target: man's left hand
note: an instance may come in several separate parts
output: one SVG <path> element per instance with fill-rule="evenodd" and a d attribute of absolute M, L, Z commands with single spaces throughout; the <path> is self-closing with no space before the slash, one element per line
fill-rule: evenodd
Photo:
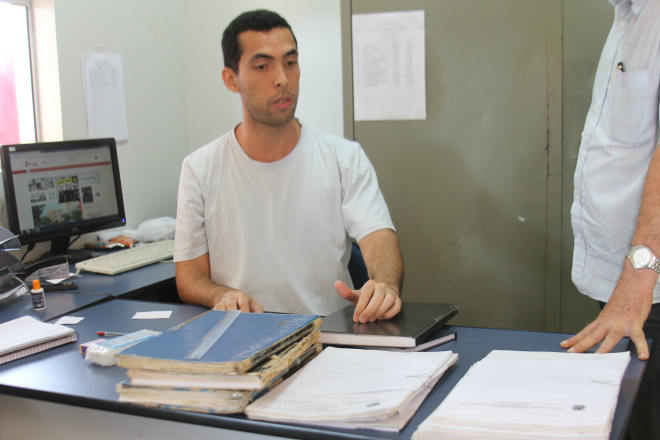
<path fill-rule="evenodd" d="M 402 303 L 399 294 L 398 289 L 387 283 L 377 282 L 373 280 L 369 280 L 360 290 L 352 290 L 344 283 L 338 280 L 335 284 L 335 287 L 340 296 L 349 301 L 356 306 L 353 319 L 354 321 L 363 323 L 372 322 L 378 319 L 388 319 L 393 317 L 400 312 Z"/>
<path fill-rule="evenodd" d="M 643 327 L 652 306 L 652 291 L 658 276 L 649 269 L 636 271 L 630 267 L 624 267 L 623 273 L 610 299 L 597 318 L 576 335 L 562 342 L 561 347 L 570 349 L 567 351 L 580 353 L 588 350 L 597 344 L 603 341 L 596 353 L 608 353 L 624 337 L 629 337 L 635 345 L 640 360 L 646 360 L 649 356 L 649 351 L 644 332 Z M 630 265 L 626 260 L 625 265 Z"/>

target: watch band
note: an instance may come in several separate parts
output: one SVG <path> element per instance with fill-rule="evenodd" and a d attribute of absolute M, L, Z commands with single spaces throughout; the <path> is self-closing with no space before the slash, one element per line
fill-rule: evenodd
<path fill-rule="evenodd" d="M 654 256 L 653 260 L 652 261 L 649 266 L 649 268 L 653 269 L 655 271 L 660 274 L 660 259 Z"/>

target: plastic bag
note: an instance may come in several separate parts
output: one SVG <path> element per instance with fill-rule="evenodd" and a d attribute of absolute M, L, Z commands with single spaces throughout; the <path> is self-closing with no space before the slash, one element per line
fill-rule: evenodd
<path fill-rule="evenodd" d="M 116 355 L 122 351 L 147 339 L 161 334 L 161 332 L 144 329 L 138 331 L 90 345 L 85 349 L 85 360 L 103 366 L 111 366 L 116 365 L 117 361 Z"/>
<path fill-rule="evenodd" d="M 125 229 L 121 230 L 114 229 L 99 232 L 98 235 L 99 240 L 108 241 L 111 239 L 120 235 L 123 235 L 134 238 L 137 234 L 137 230 L 133 229 Z"/>
<path fill-rule="evenodd" d="M 174 239 L 175 233 L 175 226 L 176 222 L 174 218 L 168 217 L 162 217 L 144 221 L 139 225 L 135 239 L 140 242 L 153 242 L 168 239 Z"/>

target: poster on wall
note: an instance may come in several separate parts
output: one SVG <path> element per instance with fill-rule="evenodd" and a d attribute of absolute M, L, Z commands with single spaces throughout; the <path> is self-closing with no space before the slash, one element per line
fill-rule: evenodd
<path fill-rule="evenodd" d="M 120 54 L 93 53 L 85 55 L 82 59 L 83 81 L 88 127 L 88 138 L 101 138 L 114 137 L 117 142 L 127 142 L 128 134 L 124 87 L 122 62 Z"/>
<path fill-rule="evenodd" d="M 354 120 L 359 121 L 398 120 L 426 120 L 425 71 L 425 34 L 424 11 L 395 12 L 360 14 L 353 14 L 352 20 L 354 109 Z"/>

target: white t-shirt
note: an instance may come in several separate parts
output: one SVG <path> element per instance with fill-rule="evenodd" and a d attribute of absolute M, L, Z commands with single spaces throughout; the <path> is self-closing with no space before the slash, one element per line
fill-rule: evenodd
<path fill-rule="evenodd" d="M 351 286 L 347 266 L 351 249 L 351 237 L 359 240 L 374 231 L 387 228 L 394 229 L 387 206 L 379 189 L 374 169 L 359 144 L 303 126 L 299 143 L 287 157 L 271 164 L 251 160 L 240 146 L 233 131 L 194 152 L 184 159 L 179 186 L 174 261 L 185 261 L 209 253 L 212 280 L 216 283 L 244 291 L 258 301 L 268 311 L 327 315 L 348 304 L 335 292 L 334 281 L 340 280 Z"/>

